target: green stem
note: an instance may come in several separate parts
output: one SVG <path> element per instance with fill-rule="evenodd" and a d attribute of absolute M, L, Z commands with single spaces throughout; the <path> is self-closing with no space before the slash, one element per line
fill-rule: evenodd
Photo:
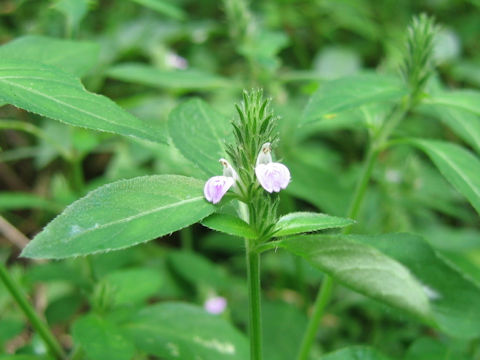
<path fill-rule="evenodd" d="M 374 166 L 379 153 L 384 147 L 392 133 L 405 116 L 412 104 L 410 97 L 407 97 L 399 106 L 395 107 L 391 115 L 371 141 L 364 161 L 361 175 L 356 187 L 348 213 L 348 218 L 355 219 L 358 215 L 365 196 Z M 302 341 L 302 345 L 297 360 L 307 360 L 323 314 L 325 307 L 330 299 L 331 291 L 334 281 L 330 276 L 326 275 L 325 279 L 317 295 L 314 307 L 313 315 L 309 322 L 306 332 Z M 352 228 L 348 227 L 343 230 L 342 234 L 349 234 Z"/>
<path fill-rule="evenodd" d="M 82 194 L 85 186 L 84 173 L 83 174 L 82 162 L 81 158 L 79 156 L 75 156 L 75 158 L 70 161 L 70 163 L 72 171 L 71 176 L 72 182 L 72 186 L 75 192 L 79 194 Z"/>
<path fill-rule="evenodd" d="M 19 286 L 9 274 L 4 264 L 0 263 L 0 278 L 16 302 L 30 322 L 33 327 L 38 333 L 44 341 L 51 354 L 58 359 L 65 359 L 65 354 L 62 348 L 48 327 L 40 318 L 28 301 Z"/>
<path fill-rule="evenodd" d="M 305 334 L 303 338 L 299 353 L 298 352 L 297 360 L 307 360 L 310 352 L 311 347 L 315 339 L 326 306 L 330 299 L 334 282 L 331 276 L 325 275 L 323 282 L 313 308 L 314 310 L 310 320 Z"/>
<path fill-rule="evenodd" d="M 253 250 L 249 240 L 246 240 L 246 251 L 247 273 L 249 304 L 249 326 L 250 348 L 251 360 L 262 360 L 262 334 L 261 311 L 261 297 L 260 274 L 260 254 Z"/>

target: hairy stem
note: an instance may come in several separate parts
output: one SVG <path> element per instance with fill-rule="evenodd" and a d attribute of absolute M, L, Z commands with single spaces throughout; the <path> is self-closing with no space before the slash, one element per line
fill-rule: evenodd
<path fill-rule="evenodd" d="M 251 360 L 262 360 L 262 333 L 261 310 L 261 297 L 260 274 L 260 254 L 250 248 L 252 247 L 248 244 L 249 240 L 246 240 L 247 244 L 246 253 L 248 287 L 249 305 L 249 326 L 250 348 Z"/>
<path fill-rule="evenodd" d="M 30 322 L 33 327 L 44 341 L 51 354 L 57 359 L 65 359 L 66 357 L 62 348 L 47 325 L 43 322 L 35 311 L 18 285 L 10 275 L 4 264 L 0 263 L 0 278 L 9 292 Z"/>

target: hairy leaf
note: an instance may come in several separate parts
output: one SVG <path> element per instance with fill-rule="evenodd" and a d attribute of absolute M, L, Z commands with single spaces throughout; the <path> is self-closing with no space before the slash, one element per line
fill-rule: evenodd
<path fill-rule="evenodd" d="M 250 239 L 254 239 L 259 238 L 255 231 L 249 224 L 237 217 L 231 215 L 225 214 L 213 214 L 208 217 L 202 221 L 202 225 L 214 230 L 223 232 L 227 234 Z"/>
<path fill-rule="evenodd" d="M 161 126 L 139 120 L 118 106 L 108 98 L 88 92 L 77 78 L 56 68 L 32 62 L 0 58 L 0 100 L 31 112 L 44 116 L 72 125 L 129 136 L 156 142 L 161 141 L 164 137 Z"/>
<path fill-rule="evenodd" d="M 276 224 L 273 236 L 277 237 L 317 231 L 326 229 L 344 227 L 353 224 L 354 220 L 331 216 L 325 214 L 309 212 L 294 212 L 281 217 Z"/>
<path fill-rule="evenodd" d="M 128 180 L 122 180 L 100 187 L 67 207 L 64 212 L 47 225 L 28 245 L 22 252 L 22 256 L 34 258 L 63 258 L 125 248 L 168 234 L 199 221 L 213 212 L 216 208 L 203 198 L 203 182 L 192 178 L 171 175 L 142 176 Z"/>

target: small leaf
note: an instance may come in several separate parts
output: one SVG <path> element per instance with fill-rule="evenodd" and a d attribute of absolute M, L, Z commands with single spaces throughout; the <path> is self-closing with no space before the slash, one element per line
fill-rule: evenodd
<path fill-rule="evenodd" d="M 323 355 L 321 360 L 389 360 L 389 358 L 379 352 L 375 349 L 370 347 L 364 346 L 351 346 Z"/>
<path fill-rule="evenodd" d="M 183 70 L 161 70 L 145 64 L 129 63 L 117 65 L 109 69 L 107 73 L 108 76 L 115 79 L 154 87 L 164 89 L 202 90 L 230 86 L 226 80 L 218 76 L 198 70 L 189 69 Z"/>
<path fill-rule="evenodd" d="M 99 48 L 98 44 L 91 42 L 67 40 L 34 35 L 28 35 L 16 39 L 4 45 L 0 46 L 0 58 L 5 59 L 14 59 L 22 61 L 32 61 L 57 67 L 66 72 L 68 72 L 80 77 L 84 75 L 96 64 L 99 53 Z"/>
<path fill-rule="evenodd" d="M 425 291 L 429 297 L 433 318 L 442 331 L 451 336 L 459 338 L 475 338 L 480 336 L 480 291 L 480 287 L 435 253 L 428 243 L 418 236 L 410 234 L 389 234 L 376 236 L 356 236 L 351 238 L 374 247 L 406 266 L 421 283 Z"/>
<path fill-rule="evenodd" d="M 356 222 L 350 219 L 331 216 L 325 214 L 309 212 L 294 212 L 281 217 L 276 224 L 275 227 L 273 236 L 277 237 L 317 231 L 326 229 L 346 227 Z"/>
<path fill-rule="evenodd" d="M 323 83 L 317 91 L 311 97 L 304 111 L 301 121 L 304 124 L 314 121 L 319 121 L 336 113 L 356 108 L 370 103 L 397 100 L 407 93 L 403 83 L 397 78 L 374 74 L 363 74 L 346 77 L 330 81 Z"/>
<path fill-rule="evenodd" d="M 208 313 L 204 310 L 193 305 L 178 303 L 163 303 L 145 308 L 138 312 L 124 328 L 129 337 L 136 343 L 137 347 L 148 354 L 156 356 L 166 360 L 187 359 L 201 358 L 203 360 L 216 360 L 220 359 L 243 360 L 249 358 L 249 349 L 247 340 L 240 332 L 222 318 Z"/>
<path fill-rule="evenodd" d="M 280 246 L 293 253 L 304 258 L 314 266 L 327 273 L 344 285 L 363 294 L 371 297 L 384 303 L 407 312 L 427 321 L 431 315 L 427 296 L 421 285 L 404 266 L 372 247 L 342 236 L 327 236 L 311 235 L 309 236 L 298 236 L 281 241 Z"/>
<path fill-rule="evenodd" d="M 171 2 L 163 0 L 131 0 L 139 4 L 156 11 L 161 14 L 165 15 L 171 18 L 178 20 L 185 20 L 186 16 L 185 12 L 180 8 L 175 5 Z"/>
<path fill-rule="evenodd" d="M 75 343 L 83 348 L 89 359 L 116 360 L 129 360 L 133 357 L 135 350 L 133 344 L 126 339 L 115 325 L 96 315 L 90 314 L 75 321 L 72 333 Z"/>
<path fill-rule="evenodd" d="M 206 174 L 211 176 L 221 174 L 222 169 L 218 159 L 226 157 L 225 148 L 225 143 L 229 141 L 232 137 L 232 129 L 230 126 L 230 122 L 227 117 L 217 112 L 201 99 L 191 99 L 177 106 L 171 113 L 169 117 L 168 124 L 169 132 L 174 144 L 182 154 L 186 158 L 203 170 Z"/>
<path fill-rule="evenodd" d="M 413 145 L 424 151 L 431 159 L 443 175 L 454 187 L 458 191 L 463 194 L 480 215 L 480 160 L 467 150 L 455 144 L 441 141 L 414 139 L 408 139 L 408 143 Z"/>
<path fill-rule="evenodd" d="M 128 113 L 106 97 L 88 92 L 77 78 L 56 68 L 32 62 L 0 58 L 0 100 L 31 112 L 44 116 L 72 125 L 129 136 L 156 142 L 161 141 L 164 137 L 162 128 L 158 125 L 142 121 Z"/>
<path fill-rule="evenodd" d="M 45 227 L 28 245 L 22 252 L 22 256 L 34 258 L 62 258 L 120 249 L 135 245 L 173 232 L 199 221 L 213 212 L 216 208 L 203 198 L 203 182 L 192 178 L 170 175 L 155 175 L 118 181 L 98 188 L 72 204 L 61 214 Z"/>
<path fill-rule="evenodd" d="M 213 230 L 223 232 L 227 234 L 250 239 L 254 239 L 258 238 L 258 236 L 255 231 L 255 230 L 251 228 L 249 224 L 237 217 L 231 215 L 225 214 L 213 214 L 208 217 L 202 221 L 202 225 L 203 225 Z"/>

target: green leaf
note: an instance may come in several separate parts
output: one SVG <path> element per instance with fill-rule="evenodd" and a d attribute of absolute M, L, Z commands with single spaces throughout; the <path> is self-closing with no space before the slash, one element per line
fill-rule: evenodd
<path fill-rule="evenodd" d="M 171 112 L 168 122 L 169 132 L 174 144 L 182 154 L 186 158 L 201 169 L 209 176 L 222 174 L 222 169 L 218 159 L 226 157 L 225 148 L 225 143 L 232 139 L 232 129 L 229 121 L 227 117 L 217 112 L 205 102 L 199 99 L 191 99 L 179 105 Z"/>
<path fill-rule="evenodd" d="M 441 105 L 433 104 L 435 105 L 426 105 L 421 107 L 429 112 L 432 112 L 444 123 L 449 127 L 460 137 L 480 154 L 480 116 L 472 113 L 468 111 L 457 108 Z"/>
<path fill-rule="evenodd" d="M 363 74 L 337 79 L 323 83 L 317 91 L 311 97 L 304 111 L 301 121 L 304 124 L 314 121 L 319 121 L 325 118 L 329 118 L 336 115 L 336 113 L 360 107 L 367 104 L 396 100 L 400 99 L 407 91 L 400 80 L 396 78 L 383 75 L 369 74 Z"/>
<path fill-rule="evenodd" d="M 126 63 L 117 65 L 109 69 L 107 73 L 108 76 L 115 79 L 154 87 L 164 89 L 201 90 L 230 86 L 230 83 L 221 77 L 198 70 L 191 69 L 181 70 L 161 70 L 148 65 L 138 63 Z"/>
<path fill-rule="evenodd" d="M 336 217 L 320 213 L 306 212 L 295 212 L 282 216 L 276 223 L 273 236 L 277 237 L 317 231 L 327 229 L 345 227 L 355 223 L 353 220 L 344 218 Z"/>
<path fill-rule="evenodd" d="M 55 66 L 66 72 L 68 72 L 80 77 L 84 75 L 96 64 L 99 53 L 99 48 L 98 44 L 91 42 L 67 40 L 34 35 L 28 35 L 14 40 L 4 45 L 0 46 L 0 58 L 24 61 L 30 61 Z"/>
<path fill-rule="evenodd" d="M 429 98 L 425 99 L 425 103 L 432 104 L 438 104 L 445 105 L 469 111 L 479 116 L 480 116 L 480 92 L 473 90 L 455 90 L 457 91 L 442 92 L 444 93 L 437 94 Z"/>
<path fill-rule="evenodd" d="M 344 285 L 363 294 L 423 319 L 428 320 L 430 312 L 427 296 L 421 285 L 404 266 L 372 247 L 342 236 L 326 236 L 313 235 L 309 236 L 299 236 L 280 242 L 279 246 L 284 248 L 288 251 L 303 257 L 314 266 L 327 273 Z"/>
<path fill-rule="evenodd" d="M 72 125 L 129 136 L 156 142 L 163 140 L 164 136 L 160 126 L 142 121 L 132 116 L 106 97 L 88 92 L 77 78 L 52 67 L 32 62 L 5 59 L 0 57 L 0 100 L 31 112 L 44 116 Z"/>
<path fill-rule="evenodd" d="M 86 354 L 89 360 L 95 360 L 99 359 L 106 360 L 131 360 L 135 352 L 133 344 L 126 339 L 115 325 L 96 315 L 90 314 L 75 321 L 72 332 L 73 338 L 76 344 L 82 347 Z"/>
<path fill-rule="evenodd" d="M 132 269 L 122 269 L 109 274 L 101 280 L 108 288 L 112 293 L 113 305 L 115 306 L 127 304 L 137 304 L 143 302 L 157 293 L 162 285 L 164 275 L 152 269 L 144 268 L 134 268 Z"/>
<path fill-rule="evenodd" d="M 389 234 L 376 236 L 356 236 L 355 240 L 376 248 L 406 266 L 422 284 L 429 297 L 433 318 L 442 331 L 454 337 L 463 338 L 471 338 L 478 337 L 480 333 L 480 287 L 471 281 L 467 277 L 437 255 L 427 242 L 420 237 L 409 234 Z"/>
<path fill-rule="evenodd" d="M 264 341 L 265 346 L 264 349 L 265 359 L 286 360 L 290 360 L 295 359 L 296 355 L 307 325 L 307 319 L 305 314 L 296 306 L 281 301 L 272 302 L 262 301 L 262 314 Z"/>
<path fill-rule="evenodd" d="M 455 144 L 441 141 L 414 139 L 407 139 L 408 143 L 412 144 L 425 152 L 430 158 L 443 175 L 454 187 L 458 191 L 463 194 L 480 215 L 480 160 L 469 151 Z"/>
<path fill-rule="evenodd" d="M 0 192 L 0 210 L 10 210 L 27 209 L 31 209 L 36 208 L 53 212 L 58 212 L 62 210 L 62 206 L 55 202 L 44 198 L 34 194 L 29 193 L 17 192 Z"/>
<path fill-rule="evenodd" d="M 213 214 L 206 218 L 202 221 L 202 225 L 203 225 L 213 230 L 223 232 L 227 234 L 250 239 L 254 239 L 258 238 L 258 236 L 253 228 L 247 223 L 241 219 L 237 217 L 231 215 L 225 214 Z"/>
<path fill-rule="evenodd" d="M 205 257 L 192 252 L 180 251 L 169 253 L 168 258 L 169 264 L 174 271 L 182 278 L 194 286 L 207 287 L 216 289 L 228 287 L 229 283 L 227 275 L 223 268 L 210 261 Z"/>
<path fill-rule="evenodd" d="M 156 356 L 166 360 L 189 359 L 216 360 L 220 359 L 243 360 L 249 358 L 249 349 L 247 340 L 240 332 L 222 318 L 208 313 L 204 310 L 193 305 L 177 303 L 162 303 L 144 309 L 138 312 L 124 328 L 129 335 L 140 349 L 148 354 Z"/>
<path fill-rule="evenodd" d="M 86 15 L 88 11 L 88 0 L 60 0 L 55 3 L 53 7 L 62 13 L 63 13 L 66 18 L 68 31 L 70 32 L 78 28 L 82 20 Z"/>
<path fill-rule="evenodd" d="M 185 12 L 180 8 L 173 4 L 167 1 L 163 0 L 132 0 L 132 1 L 156 11 L 161 14 L 165 15 L 171 18 L 178 20 L 185 20 L 186 16 Z"/>
<path fill-rule="evenodd" d="M 173 232 L 199 221 L 213 212 L 216 208 L 203 198 L 203 182 L 192 178 L 170 175 L 157 175 L 140 177 L 115 182 L 96 189 L 66 208 L 64 212 L 47 225 L 28 245 L 22 252 L 22 256 L 33 258 L 62 258 L 120 249 L 135 245 Z"/>
<path fill-rule="evenodd" d="M 322 356 L 322 360 L 388 360 L 388 358 L 373 348 L 365 346 L 350 346 Z"/>

